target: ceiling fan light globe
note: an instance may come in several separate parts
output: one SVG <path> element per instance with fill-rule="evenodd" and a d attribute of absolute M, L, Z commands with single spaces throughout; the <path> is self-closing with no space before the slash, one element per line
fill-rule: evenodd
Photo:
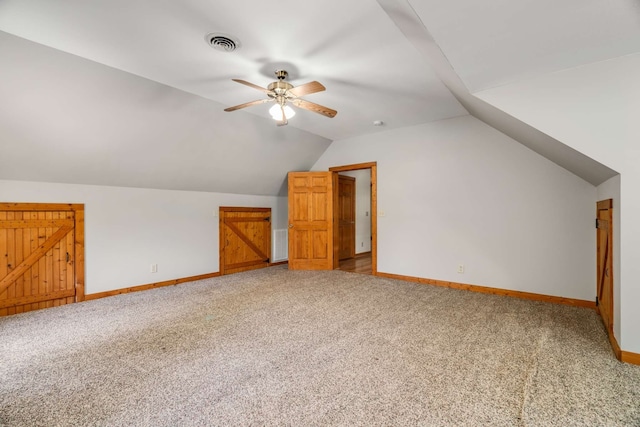
<path fill-rule="evenodd" d="M 269 109 L 269 113 L 275 121 L 276 120 L 281 121 L 282 119 L 282 112 L 280 106 L 281 105 L 275 104 Z"/>
<path fill-rule="evenodd" d="M 277 121 L 284 121 L 292 118 L 296 113 L 290 106 L 286 105 L 282 108 L 279 104 L 275 104 L 268 110 L 272 118 Z M 283 119 L 283 109 L 284 111 L 284 117 Z"/>
<path fill-rule="evenodd" d="M 285 116 L 287 120 L 293 117 L 296 113 L 294 109 L 287 105 L 286 106 L 285 104 L 284 109 Z"/>

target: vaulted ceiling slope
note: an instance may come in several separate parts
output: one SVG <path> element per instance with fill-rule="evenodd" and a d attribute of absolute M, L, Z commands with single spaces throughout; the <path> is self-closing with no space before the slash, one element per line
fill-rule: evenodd
<path fill-rule="evenodd" d="M 294 0 L 213 2 L 205 0 L 171 2 L 114 0 L 107 2 L 32 0 L 1 0 L 0 7 L 1 54 L 4 63 L 0 75 L 0 135 L 3 139 L 0 178 L 256 194 L 282 194 L 287 171 L 309 169 L 332 140 L 381 130 L 371 124 L 382 119 L 386 129 L 406 126 L 468 114 L 376 2 L 367 0 L 308 2 Z M 324 84 L 328 90 L 308 96 L 308 100 L 338 110 L 338 116 L 332 119 L 301 109 L 286 127 L 277 128 L 267 112 L 268 104 L 230 113 L 223 112 L 223 108 L 266 97 L 263 93 L 231 81 L 236 77 L 265 87 L 275 79 L 274 70 L 286 68 L 294 85 L 316 80 Z M 242 45 L 233 54 L 214 50 L 204 40 L 210 31 L 234 35 Z"/>
<path fill-rule="evenodd" d="M 573 162 L 567 169 L 582 169 L 579 175 L 598 185 L 608 174 L 601 166 L 581 167 L 580 156 L 569 155 L 571 150 L 577 150 L 621 172 L 637 161 L 632 153 L 636 151 L 640 129 L 637 118 L 640 113 L 640 2 L 636 0 L 601 1 L 597 0 L 522 0 L 516 1 L 492 0 L 479 3 L 472 0 L 458 0 L 446 3 L 430 0 L 409 0 L 466 87 L 473 93 L 465 107 L 476 116 L 493 114 L 497 111 L 507 112 L 510 118 L 502 116 L 500 122 L 525 123 L 538 132 L 539 138 L 516 138 L 526 145 L 534 141 L 538 149 L 553 151 L 552 158 Z M 560 152 L 558 143 L 547 143 L 551 137 L 561 142 L 567 148 Z M 524 126 L 513 126 L 519 132 Z"/>
<path fill-rule="evenodd" d="M 546 74 L 618 57 L 638 52 L 640 45 L 640 2 L 633 0 L 604 1 L 600 0 L 487 0 L 479 2 L 474 0 L 408 0 L 468 89 L 474 93 L 478 91 Z"/>
<path fill-rule="evenodd" d="M 275 127 L 272 120 L 252 115 L 228 115 L 221 104 L 69 54 L 0 32 L 0 50 L 3 64 L 0 69 L 0 179 L 89 184 L 115 186 L 270 195 L 284 194 L 286 174 L 289 170 L 307 170 L 331 143 L 328 139 L 293 127 Z"/>
<path fill-rule="evenodd" d="M 192 0 L 170 2 L 113 0 L 109 2 L 30 0 L 0 0 L 0 122 L 0 178 L 256 194 L 284 194 L 284 178 L 288 170 L 307 170 L 333 140 L 379 131 L 371 125 L 374 120 L 385 121 L 384 129 L 408 126 L 470 113 L 595 185 L 614 175 L 614 171 L 472 94 L 477 90 L 630 52 L 636 44 L 632 0 L 619 0 L 616 5 L 598 0 L 569 0 L 560 5 L 550 0 L 513 2 L 498 0 L 479 3 L 469 0 L 349 0 L 328 0 L 321 2 L 239 0 L 231 2 Z M 264 87 L 274 79 L 273 71 L 285 67 L 294 86 L 317 79 L 328 89 L 305 98 L 339 111 L 333 120 L 301 109 L 287 127 L 276 127 L 263 105 L 227 114 L 223 108 L 264 97 L 263 93 L 230 81 L 237 77 Z M 231 54 L 209 48 L 203 37 L 213 31 L 237 36 L 242 46 Z"/>
<path fill-rule="evenodd" d="M 554 2 L 525 0 L 518 2 L 495 0 L 479 3 L 469 0 L 446 2 L 435 0 L 378 0 L 381 6 L 421 54 L 429 60 L 439 77 L 471 114 L 594 185 L 599 185 L 618 173 L 599 161 L 606 161 L 598 154 L 597 161 L 582 152 L 582 144 L 571 144 L 572 138 L 566 139 L 568 134 L 577 136 L 582 133 L 583 122 L 565 121 L 563 128 L 564 132 L 550 132 L 551 127 L 538 127 L 539 123 L 517 109 L 508 108 L 512 103 L 496 102 L 483 91 L 479 97 L 476 88 L 530 79 L 534 76 L 568 67 L 580 68 L 589 61 L 598 61 L 639 50 L 640 46 L 639 8 L 635 0 L 623 0 L 614 5 L 596 0 L 569 0 L 560 5 Z M 547 105 L 553 105 L 556 100 L 553 87 L 548 87 L 545 93 Z M 610 83 L 606 78 L 592 81 L 594 87 L 610 88 Z M 608 123 L 595 117 L 602 126 L 615 133 L 615 122 Z M 553 110 L 557 121 L 572 111 Z M 508 94 L 526 105 L 517 89 Z M 606 118 L 609 106 L 603 103 L 599 108 Z M 580 103 L 592 101 L 578 97 L 574 106 L 580 109 Z M 539 36 L 540 28 L 545 28 L 545 36 Z"/>
<path fill-rule="evenodd" d="M 66 52 L 231 106 L 265 97 L 261 92 L 233 82 L 231 78 L 240 78 L 264 87 L 275 80 L 274 70 L 285 68 L 294 85 L 316 80 L 324 84 L 328 90 L 308 96 L 308 100 L 338 110 L 338 116 L 331 119 L 301 110 L 290 125 L 333 140 L 375 131 L 372 122 L 381 119 L 390 127 L 400 127 L 467 114 L 442 83 L 424 59 L 420 57 L 377 3 L 369 0 L 327 0 L 322 2 L 239 0 L 224 2 L 193 0 L 171 2 L 115 0 L 107 2 L 32 0 L 3 0 L 0 4 L 0 30 Z M 239 40 L 241 47 L 232 53 L 215 51 L 205 41 L 205 35 L 212 32 L 230 34 Z M 267 118 L 267 104 L 241 111 Z"/>

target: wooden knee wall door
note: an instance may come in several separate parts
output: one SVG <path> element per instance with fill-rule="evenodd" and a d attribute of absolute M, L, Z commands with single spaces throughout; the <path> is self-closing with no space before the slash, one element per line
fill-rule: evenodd
<path fill-rule="evenodd" d="M 270 265 L 271 251 L 271 208 L 219 207 L 220 223 L 220 274 L 222 275 L 263 268 Z"/>
<path fill-rule="evenodd" d="M 0 203 L 0 315 L 8 315 L 67 304 L 84 299 L 84 205 L 67 204 Z"/>

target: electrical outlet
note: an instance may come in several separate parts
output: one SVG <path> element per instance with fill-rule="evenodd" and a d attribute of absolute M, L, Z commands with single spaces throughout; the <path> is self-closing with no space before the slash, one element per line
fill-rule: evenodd
<path fill-rule="evenodd" d="M 158 269 L 158 265 L 156 264 L 151 264 L 150 267 L 150 272 L 153 273 L 157 273 Z"/>
<path fill-rule="evenodd" d="M 457 270 L 457 271 L 459 274 L 463 274 L 464 272 L 464 266 L 463 264 L 459 264 Z"/>
<path fill-rule="evenodd" d="M 364 242 L 361 242 L 361 247 L 364 247 Z"/>

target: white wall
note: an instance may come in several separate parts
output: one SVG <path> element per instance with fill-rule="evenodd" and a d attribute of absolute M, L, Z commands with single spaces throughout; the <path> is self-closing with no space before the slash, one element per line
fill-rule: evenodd
<path fill-rule="evenodd" d="M 267 196 L 255 196 L 214 193 L 46 183 L 0 180 L 0 202 L 11 202 L 85 203 L 85 221 L 86 293 L 89 294 L 219 271 L 219 260 L 218 207 L 225 206 L 272 207 L 272 229 L 285 228 L 287 219 L 286 198 Z M 150 264 L 158 264 L 158 273 L 150 273 Z"/>
<path fill-rule="evenodd" d="M 355 253 L 357 254 L 371 251 L 371 172 L 369 168 L 360 170 L 341 172 L 340 175 L 350 176 L 356 178 L 356 203 L 355 236 L 356 240 L 355 245 Z"/>
<path fill-rule="evenodd" d="M 617 337 L 621 349 L 640 354 L 640 311 L 637 307 L 640 303 L 640 262 L 640 205 L 640 150 L 638 146 L 640 133 L 640 79 L 640 54 L 633 54 L 545 75 L 480 92 L 475 95 L 522 121 L 619 172 L 621 176 L 620 187 L 621 198 L 617 208 L 620 218 L 618 223 L 621 230 L 619 252 L 620 327 Z"/>
<path fill-rule="evenodd" d="M 613 267 L 614 303 L 614 312 L 613 316 L 614 330 L 614 335 L 620 338 L 620 327 L 621 315 L 620 308 L 621 302 L 620 298 L 621 294 L 620 270 L 621 264 L 620 255 L 620 244 L 621 230 L 620 213 L 621 197 L 620 186 L 621 182 L 620 175 L 617 175 L 597 187 L 597 200 L 613 199 L 613 241 L 612 254 L 614 262 Z"/>
<path fill-rule="evenodd" d="M 378 210 L 386 213 L 378 219 L 378 271 L 587 300 L 595 300 L 595 234 L 593 225 L 596 199 L 595 187 L 472 117 L 466 116 L 452 119 L 334 142 L 314 166 L 313 170 L 325 170 L 331 166 L 373 161 L 378 163 Z M 458 264 L 465 264 L 465 273 L 456 272 Z"/>

